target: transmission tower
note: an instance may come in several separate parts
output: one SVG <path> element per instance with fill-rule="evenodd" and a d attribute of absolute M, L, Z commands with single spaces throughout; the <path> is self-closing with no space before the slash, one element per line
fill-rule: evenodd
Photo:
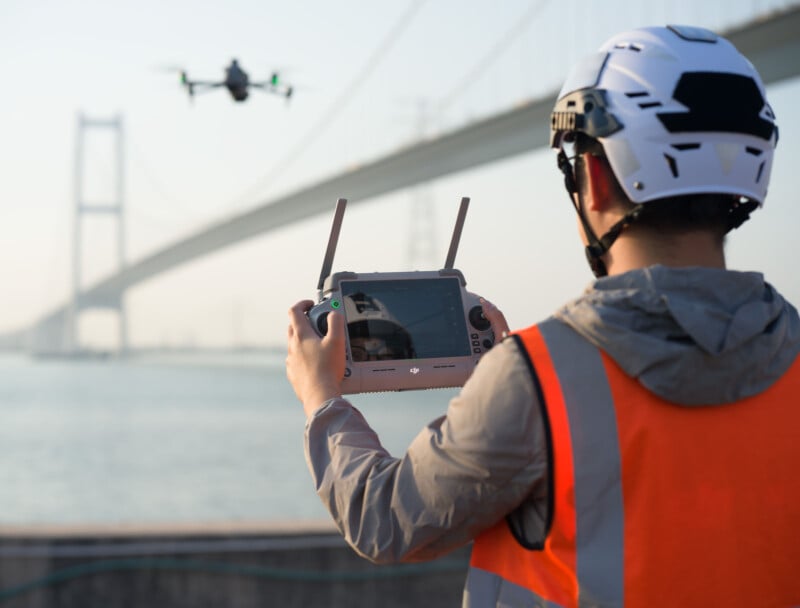
<path fill-rule="evenodd" d="M 116 311 L 118 315 L 118 338 L 119 350 L 122 354 L 128 350 L 127 320 L 123 293 L 89 299 L 82 294 L 83 247 L 83 236 L 82 223 L 85 218 L 92 215 L 103 215 L 111 218 L 116 224 L 116 253 L 118 270 L 122 270 L 125 266 L 124 191 L 123 121 L 120 115 L 106 120 L 89 119 L 79 112 L 75 139 L 74 194 L 73 269 L 72 299 L 65 327 L 65 350 L 69 353 L 75 353 L 81 350 L 78 319 L 81 312 L 88 309 L 108 309 Z M 85 137 L 91 129 L 100 130 L 110 130 L 114 139 L 113 148 L 115 159 L 115 181 L 110 201 L 90 202 L 86 200 L 85 179 Z"/>

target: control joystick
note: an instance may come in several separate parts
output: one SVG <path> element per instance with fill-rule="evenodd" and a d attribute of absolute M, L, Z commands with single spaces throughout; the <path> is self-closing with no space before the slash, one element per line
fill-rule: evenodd
<path fill-rule="evenodd" d="M 327 319 L 330 312 L 328 311 L 323 311 L 317 316 L 315 324 L 318 332 L 320 336 L 325 336 L 328 331 L 328 324 Z"/>
<path fill-rule="evenodd" d="M 481 332 L 489 330 L 491 326 L 490 322 L 484 314 L 482 307 L 478 305 L 471 308 L 468 314 L 468 318 L 471 325 L 477 330 Z"/>

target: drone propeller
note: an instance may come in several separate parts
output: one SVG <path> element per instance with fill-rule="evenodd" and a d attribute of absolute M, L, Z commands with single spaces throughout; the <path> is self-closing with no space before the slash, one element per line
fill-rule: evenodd
<path fill-rule="evenodd" d="M 291 98 L 295 89 L 293 85 L 285 84 L 282 79 L 279 71 L 273 71 L 270 77 L 268 84 L 270 90 L 275 93 L 284 96 L 287 100 Z"/>
<path fill-rule="evenodd" d="M 190 80 L 186 69 L 180 65 L 170 64 L 172 65 L 166 65 L 154 66 L 153 69 L 158 71 L 167 73 L 178 74 L 180 87 L 181 86 L 186 89 L 189 97 L 192 98 L 195 96 L 195 85 L 196 83 Z"/>
<path fill-rule="evenodd" d="M 180 72 L 180 82 L 182 86 L 186 88 L 189 97 L 191 102 L 193 103 L 195 94 L 195 83 L 190 80 L 189 79 L 186 71 L 181 69 Z"/>

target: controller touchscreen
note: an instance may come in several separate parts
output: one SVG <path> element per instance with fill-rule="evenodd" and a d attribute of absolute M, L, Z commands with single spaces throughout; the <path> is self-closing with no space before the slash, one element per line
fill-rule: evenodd
<path fill-rule="evenodd" d="M 466 357 L 472 354 L 465 320 L 459 280 L 454 278 L 387 280 L 341 281 L 342 307 L 346 318 L 351 355 L 354 362 L 452 357 Z"/>

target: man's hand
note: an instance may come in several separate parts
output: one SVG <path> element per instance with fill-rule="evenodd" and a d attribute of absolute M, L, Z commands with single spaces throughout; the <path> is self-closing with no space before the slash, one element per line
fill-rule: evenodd
<path fill-rule="evenodd" d="M 345 332 L 343 315 L 331 312 L 328 317 L 328 334 L 321 339 L 314 330 L 306 314 L 313 305 L 311 300 L 302 300 L 289 309 L 288 346 L 286 365 L 287 376 L 297 396 L 302 403 L 307 417 L 311 417 L 315 411 L 329 399 L 341 396 L 341 384 L 345 369 Z"/>
<path fill-rule="evenodd" d="M 484 298 L 479 299 L 485 317 L 489 321 L 494 334 L 495 343 L 499 342 L 507 336 L 509 332 L 509 326 L 502 312 L 492 303 Z"/>

